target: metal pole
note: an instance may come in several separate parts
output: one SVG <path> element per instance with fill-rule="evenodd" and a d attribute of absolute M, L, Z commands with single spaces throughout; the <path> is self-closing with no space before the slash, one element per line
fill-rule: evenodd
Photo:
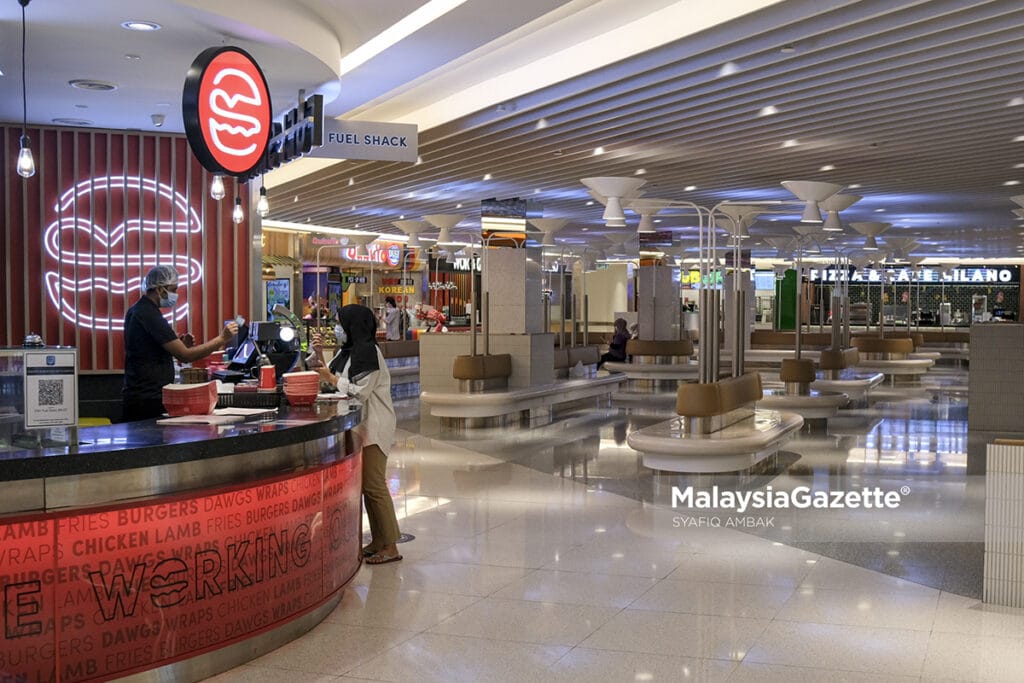
<path fill-rule="evenodd" d="M 470 291 L 470 312 L 471 348 L 471 355 L 477 355 L 476 313 L 476 307 L 477 303 L 475 289 L 475 258 L 473 252 L 472 246 L 470 246 L 469 255 Z"/>
<path fill-rule="evenodd" d="M 574 348 L 577 344 L 577 315 L 576 296 L 575 292 L 571 299 L 572 326 L 571 331 L 571 344 Z"/>
<path fill-rule="evenodd" d="M 561 263 L 565 248 L 563 246 L 562 253 L 559 258 L 560 282 L 560 335 L 559 342 L 560 348 L 565 348 L 566 326 L 566 306 L 567 300 L 565 288 L 565 278 L 564 265 Z"/>
<path fill-rule="evenodd" d="M 484 340 L 483 351 L 483 355 L 489 355 L 489 292 L 484 292 L 483 297 L 483 308 L 482 312 L 483 316 L 483 334 Z"/>
<path fill-rule="evenodd" d="M 802 256 L 803 244 L 801 240 L 798 244 L 798 248 L 796 266 L 796 317 L 795 340 L 795 358 L 799 360 L 801 357 L 801 337 L 802 321 L 801 317 L 802 311 L 802 295 L 803 291 L 802 284 Z"/>

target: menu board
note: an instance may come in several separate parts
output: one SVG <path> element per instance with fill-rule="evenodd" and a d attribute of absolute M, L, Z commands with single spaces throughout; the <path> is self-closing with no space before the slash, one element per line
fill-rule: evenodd
<path fill-rule="evenodd" d="M 150 504 L 116 507 L 68 515 L 25 517 L 0 521 L 0 586 L 4 603 L 0 666 L 4 680 L 35 681 L 103 679 L 174 662 L 268 630 L 316 606 L 341 587 L 358 571 L 360 539 L 360 458 L 350 458 L 322 470 L 245 487 L 224 488 L 205 495 L 175 497 Z"/>

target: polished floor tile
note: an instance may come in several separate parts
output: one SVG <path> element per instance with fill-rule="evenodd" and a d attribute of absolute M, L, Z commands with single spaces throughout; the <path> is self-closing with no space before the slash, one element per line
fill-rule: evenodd
<path fill-rule="evenodd" d="M 680 557 L 680 565 L 666 578 L 673 580 L 768 586 L 795 587 L 802 583 L 813 567 L 809 562 L 817 562 L 817 559 L 805 559 L 786 556 L 774 557 L 749 558 L 701 554 L 687 554 Z"/>
<path fill-rule="evenodd" d="M 741 661 L 770 622 L 765 620 L 627 609 L 617 615 L 582 643 L 582 647 L 595 649 Z"/>
<path fill-rule="evenodd" d="M 422 631 L 431 628 L 481 599 L 477 597 L 445 593 L 437 593 L 412 590 L 393 590 L 380 587 L 356 586 L 346 590 L 337 608 L 327 617 L 326 621 L 342 624 L 413 631 Z"/>
<path fill-rule="evenodd" d="M 800 587 L 775 616 L 778 620 L 789 621 L 931 631 L 937 610 L 938 594 L 928 594 L 915 591 L 910 594 L 888 592 L 875 593 L 858 590 L 834 590 Z"/>
<path fill-rule="evenodd" d="M 597 681 L 653 681 L 657 682 L 698 681 L 714 682 L 727 681 L 736 664 L 732 661 L 607 651 L 576 647 L 550 667 L 550 681 L 589 683 Z"/>
<path fill-rule="evenodd" d="M 351 675 L 373 680 L 401 682 L 412 681 L 435 681 L 439 683 L 490 681 L 513 683 L 550 680 L 548 668 L 568 652 L 570 648 L 467 637 L 423 633 L 351 670 Z"/>
<path fill-rule="evenodd" d="M 890 674 L 882 674 L 878 675 L 829 669 L 771 665 L 743 662 L 737 666 L 728 679 L 729 683 L 914 683 L 921 679 L 916 676 L 901 676 Z"/>
<path fill-rule="evenodd" d="M 400 562 L 370 567 L 365 565 L 353 581 L 353 586 L 368 586 L 371 590 L 378 587 L 399 590 L 414 590 L 483 597 L 491 594 L 529 573 L 530 569 L 484 565 L 434 562 L 425 560 L 421 562 Z"/>
<path fill-rule="evenodd" d="M 631 609 L 765 619 L 771 619 L 776 616 L 793 593 L 792 587 L 764 586 L 738 584 L 665 580 L 659 583 L 630 605 Z"/>
<path fill-rule="evenodd" d="M 826 662 L 836 670 L 886 675 L 918 676 L 924 661 L 929 637 L 929 632 L 799 622 L 773 621 L 746 654 L 746 662 L 814 668 Z"/>
<path fill-rule="evenodd" d="M 510 584 L 493 595 L 497 598 L 501 598 L 542 602 L 605 607 L 625 608 L 657 584 L 657 579 L 641 577 L 561 571 L 538 570 Z"/>
<path fill-rule="evenodd" d="M 342 674 L 417 634 L 412 631 L 354 626 L 326 621 L 320 624 L 304 637 L 283 646 L 253 661 L 253 667 L 283 670 L 280 675 L 283 679 L 286 675 L 283 671 L 298 672 L 304 675 Z"/>
<path fill-rule="evenodd" d="M 980 636 L 946 633 L 932 633 L 923 670 L 923 677 L 927 680 L 946 679 L 950 680 L 1019 682 L 1024 676 L 1024 639 L 993 636 Z"/>
<path fill-rule="evenodd" d="M 619 613 L 619 609 L 586 605 L 574 605 L 492 598 L 477 602 L 430 629 L 431 633 L 560 646 L 575 646 Z"/>

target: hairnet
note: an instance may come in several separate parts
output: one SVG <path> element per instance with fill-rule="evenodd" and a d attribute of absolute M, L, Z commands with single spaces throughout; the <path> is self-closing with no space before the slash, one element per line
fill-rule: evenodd
<path fill-rule="evenodd" d="M 143 283 L 143 289 L 146 291 L 154 289 L 160 286 L 178 285 L 178 273 L 173 266 L 165 265 L 159 265 L 152 268 L 147 274 Z"/>

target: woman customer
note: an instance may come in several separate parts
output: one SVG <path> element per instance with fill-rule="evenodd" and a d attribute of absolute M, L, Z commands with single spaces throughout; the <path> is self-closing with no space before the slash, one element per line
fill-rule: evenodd
<path fill-rule="evenodd" d="M 626 344 L 630 337 L 627 327 L 627 321 L 622 318 L 617 318 L 614 324 L 614 333 L 609 345 L 609 351 L 602 355 L 596 368 L 600 369 L 603 364 L 609 361 L 623 362 L 627 359 L 626 350 Z"/>
<path fill-rule="evenodd" d="M 362 421 L 353 431 L 362 443 L 362 492 L 370 526 L 371 542 L 361 550 L 367 564 L 382 564 L 402 560 L 396 545 L 400 533 L 393 503 L 386 481 L 387 456 L 393 442 L 396 420 L 390 392 L 390 375 L 382 354 L 375 341 L 377 322 L 372 310 L 362 305 L 352 304 L 343 307 L 339 312 L 340 327 L 339 350 L 327 367 L 316 369 L 322 379 L 340 392 L 358 399 L 362 405 Z M 316 352 L 322 351 L 322 339 L 316 334 L 313 341 Z"/>

